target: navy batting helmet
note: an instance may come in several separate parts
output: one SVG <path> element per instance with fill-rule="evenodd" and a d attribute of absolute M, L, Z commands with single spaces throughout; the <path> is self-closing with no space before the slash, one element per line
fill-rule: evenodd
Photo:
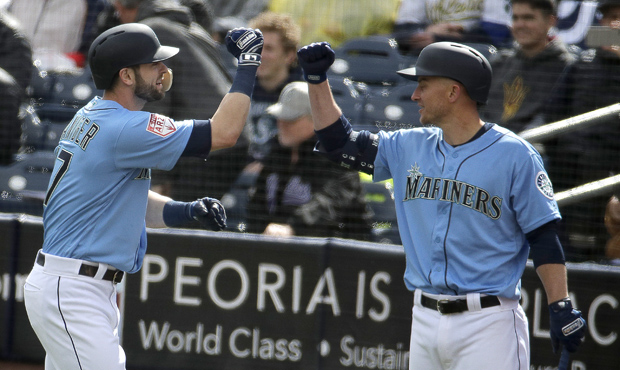
<path fill-rule="evenodd" d="M 179 52 L 178 47 L 162 46 L 153 30 L 147 25 L 136 23 L 128 23 L 111 28 L 99 35 L 91 44 L 88 55 L 88 61 L 95 84 L 98 89 L 109 89 L 114 77 L 122 68 L 135 65 L 144 64 L 166 60 Z"/>
<path fill-rule="evenodd" d="M 492 79 L 492 69 L 490 63 L 478 50 L 462 44 L 451 42 L 436 42 L 427 46 L 421 51 L 414 67 L 397 71 L 398 74 L 408 79 L 417 81 L 418 77 L 423 76 L 432 76 L 449 78 L 457 81 L 464 85 L 467 92 L 472 99 L 481 104 L 486 104 Z"/>

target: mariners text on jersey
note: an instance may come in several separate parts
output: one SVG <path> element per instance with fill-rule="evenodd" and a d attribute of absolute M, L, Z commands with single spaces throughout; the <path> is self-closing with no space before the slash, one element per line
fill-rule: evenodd
<path fill-rule="evenodd" d="M 417 199 L 435 199 L 455 203 L 475 210 L 495 220 L 501 218 L 501 212 L 502 198 L 498 196 L 492 196 L 486 190 L 464 182 L 452 179 L 425 177 L 419 170 L 417 163 L 408 172 L 405 196 L 403 201 L 407 201 Z"/>
<path fill-rule="evenodd" d="M 84 151 L 88 145 L 98 132 L 99 130 L 99 126 L 88 118 L 81 115 L 76 115 L 63 131 L 60 140 L 66 140 L 74 142 Z"/>

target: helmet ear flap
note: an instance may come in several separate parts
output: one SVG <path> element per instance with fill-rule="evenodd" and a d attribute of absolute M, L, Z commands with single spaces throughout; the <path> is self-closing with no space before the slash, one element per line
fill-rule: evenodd
<path fill-rule="evenodd" d="M 162 87 L 164 91 L 165 92 L 169 91 L 172 85 L 173 79 L 173 75 L 172 71 L 169 67 L 166 72 L 163 73 L 162 80 Z"/>

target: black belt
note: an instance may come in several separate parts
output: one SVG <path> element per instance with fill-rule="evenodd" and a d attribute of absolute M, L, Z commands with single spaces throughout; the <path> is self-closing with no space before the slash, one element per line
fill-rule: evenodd
<path fill-rule="evenodd" d="M 469 310 L 466 299 L 448 300 L 437 300 L 426 296 L 422 294 L 421 297 L 421 305 L 429 309 L 433 309 L 443 314 L 450 314 L 461 313 Z M 482 296 L 480 299 L 481 308 L 486 308 L 500 305 L 500 300 L 495 296 Z"/>
<path fill-rule="evenodd" d="M 113 269 L 109 269 L 103 274 L 102 280 L 110 281 L 116 283 L 120 283 L 124 275 L 124 271 Z M 84 276 L 93 277 L 97 274 L 98 266 L 89 265 L 84 263 L 81 264 L 78 274 Z M 45 264 L 45 254 L 39 253 L 35 262 L 43 267 Z"/>

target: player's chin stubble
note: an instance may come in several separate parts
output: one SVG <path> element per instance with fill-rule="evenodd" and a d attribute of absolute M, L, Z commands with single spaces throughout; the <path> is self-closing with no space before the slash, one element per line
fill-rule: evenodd
<path fill-rule="evenodd" d="M 165 92 L 157 90 L 157 87 L 146 83 L 139 74 L 136 74 L 136 84 L 135 95 L 140 98 L 148 102 L 151 102 L 163 99 L 165 95 Z"/>

